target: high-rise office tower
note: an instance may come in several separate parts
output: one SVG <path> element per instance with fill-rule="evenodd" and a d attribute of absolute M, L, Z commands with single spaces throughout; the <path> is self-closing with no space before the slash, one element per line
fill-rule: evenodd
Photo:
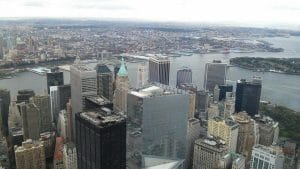
<path fill-rule="evenodd" d="M 220 163 L 223 156 L 227 153 L 227 149 L 226 145 L 219 141 L 215 139 L 210 139 L 207 138 L 203 139 L 199 139 L 195 141 L 194 148 L 193 167 L 193 169 L 219 169 L 220 167 Z"/>
<path fill-rule="evenodd" d="M 48 73 L 46 74 L 47 80 L 47 86 L 48 94 L 50 94 L 50 86 L 60 86 L 64 84 L 64 79 L 63 72 L 50 72 L 52 73 Z"/>
<path fill-rule="evenodd" d="M 152 82 L 157 82 L 162 84 L 169 85 L 170 63 L 169 59 L 165 57 L 161 57 L 155 56 L 156 57 L 151 57 L 149 60 L 149 81 Z"/>
<path fill-rule="evenodd" d="M 208 121 L 208 134 L 212 136 L 217 137 L 225 141 L 226 145 L 228 146 L 228 150 L 232 152 L 236 152 L 236 146 L 237 142 L 239 125 L 235 122 L 231 120 L 224 120 L 218 117 L 214 117 L 216 118 L 210 119 Z"/>
<path fill-rule="evenodd" d="M 219 102 L 220 90 L 218 85 L 216 85 L 213 91 L 213 101 L 215 102 Z"/>
<path fill-rule="evenodd" d="M 63 138 L 67 138 L 68 137 L 67 134 L 67 128 L 70 127 L 67 123 L 66 110 L 61 110 L 58 116 L 56 128 L 57 132 L 57 135 L 63 137 Z"/>
<path fill-rule="evenodd" d="M 75 64 L 70 67 L 70 77 L 71 93 L 71 97 L 72 117 L 72 123 L 73 129 L 75 126 L 75 114 L 82 111 L 84 109 L 85 105 L 85 97 L 92 96 L 97 96 L 97 83 L 96 70 L 95 70 L 91 68 L 86 65 L 84 65 L 79 62 L 79 63 Z M 72 130 L 72 140 L 75 141 L 75 130 Z"/>
<path fill-rule="evenodd" d="M 281 147 L 274 147 L 276 146 L 269 147 L 258 144 L 254 146 L 252 152 L 251 164 L 250 169 L 283 169 L 284 161 L 284 156 Z"/>
<path fill-rule="evenodd" d="M 213 92 L 216 85 L 223 85 L 226 83 L 227 65 L 228 64 L 222 63 L 220 62 L 222 61 L 217 61 L 215 60 L 211 63 L 206 63 L 205 68 L 204 85 L 204 89 L 210 91 L 208 92 Z"/>
<path fill-rule="evenodd" d="M 194 118 L 190 118 L 188 121 L 187 144 L 187 149 L 186 158 L 185 165 L 186 163 L 186 168 L 191 169 L 192 169 L 193 158 L 194 146 L 194 142 L 199 138 L 200 134 L 201 127 L 200 122 L 198 119 Z"/>
<path fill-rule="evenodd" d="M 236 121 L 239 125 L 238 137 L 237 144 L 237 153 L 241 154 L 245 156 L 246 166 L 249 166 L 250 158 L 251 160 L 252 147 L 256 144 L 258 143 L 258 130 L 256 122 L 245 112 L 240 112 L 232 116 L 235 122 Z"/>
<path fill-rule="evenodd" d="M 181 88 L 179 87 L 183 84 L 191 84 L 192 82 L 192 71 L 191 69 L 187 67 L 184 67 L 178 70 L 177 71 L 177 76 L 176 87 L 179 88 Z"/>
<path fill-rule="evenodd" d="M 54 156 L 53 165 L 53 169 L 65 169 L 65 167 L 63 158 L 63 154 L 64 138 L 62 137 L 57 137 L 56 140 L 55 147 Z"/>
<path fill-rule="evenodd" d="M 137 87 L 139 88 L 145 85 L 146 85 L 147 81 L 148 81 L 147 78 L 147 71 L 146 66 L 144 61 L 143 63 L 142 63 L 138 65 L 138 69 L 137 72 L 138 70 L 137 77 Z"/>
<path fill-rule="evenodd" d="M 279 123 L 275 121 L 271 118 L 267 116 L 260 115 L 256 115 L 254 118 L 257 124 L 258 124 L 260 138 L 259 136 L 259 144 L 266 146 L 276 145 L 274 144 L 276 144 L 278 140 L 279 130 Z"/>
<path fill-rule="evenodd" d="M 66 133 L 67 137 L 65 138 L 66 142 L 68 142 L 72 140 L 73 136 L 72 137 L 73 132 L 73 128 L 75 130 L 75 126 L 73 127 L 72 114 L 71 99 L 70 99 L 68 103 L 66 105 L 66 112 L 65 116 L 67 123 L 66 121 L 67 126 L 66 129 Z"/>
<path fill-rule="evenodd" d="M 65 169 L 77 169 L 77 153 L 75 144 L 71 142 L 68 142 L 64 145 L 63 150 L 63 159 L 65 167 Z"/>
<path fill-rule="evenodd" d="M 37 140 L 38 140 L 40 136 L 41 130 L 40 126 L 41 122 L 40 112 L 38 108 L 35 104 L 31 103 L 24 103 L 24 102 L 19 104 L 22 118 L 23 134 L 24 140 L 28 139 Z"/>
<path fill-rule="evenodd" d="M 94 110 L 82 112 L 76 114 L 76 136 L 77 158 L 78 168 L 83 169 L 126 169 L 126 123 L 125 118 L 117 114 L 114 114 L 110 109 L 106 108 L 102 108 L 95 111 Z"/>
<path fill-rule="evenodd" d="M 207 114 L 209 102 L 209 95 L 207 91 L 200 90 L 196 92 L 196 101 L 195 108 L 196 106 L 195 118 L 197 118 L 203 120 L 207 120 L 208 116 Z"/>
<path fill-rule="evenodd" d="M 55 143 L 56 139 L 55 132 L 43 132 L 45 133 L 41 133 L 40 136 L 39 141 L 43 144 L 45 153 L 46 161 L 47 162 L 49 162 L 49 160 L 52 164 L 53 162 L 53 158 L 55 147 Z"/>
<path fill-rule="evenodd" d="M 226 119 L 227 118 L 228 118 L 233 114 L 235 113 L 235 98 L 233 97 L 227 97 L 227 99 L 222 101 L 223 102 L 219 102 L 222 106 L 222 110 L 220 111 L 220 115 L 221 117 Z"/>
<path fill-rule="evenodd" d="M 189 104 L 189 93 L 183 90 L 171 88 L 171 87 L 159 84 L 155 84 L 143 88 L 137 91 L 132 91 L 128 93 L 127 108 L 127 122 L 128 126 L 127 128 L 128 138 L 127 149 L 128 163 L 131 168 L 141 168 L 141 162 L 146 155 L 149 155 L 175 159 L 184 159 L 186 156 L 186 146 Z"/>
<path fill-rule="evenodd" d="M 50 89 L 50 96 L 51 114 L 53 122 L 57 122 L 58 115 L 61 110 L 66 109 L 66 105 L 71 97 L 71 86 L 69 85 L 64 85 L 60 86 L 51 86 Z"/>
<path fill-rule="evenodd" d="M 45 157 L 44 148 L 41 142 L 37 141 L 33 141 L 31 139 L 24 141 L 20 147 L 15 147 L 16 168 L 17 169 L 46 169 L 46 161 Z"/>
<path fill-rule="evenodd" d="M 107 99 L 111 101 L 113 100 L 113 75 L 110 69 L 104 64 L 99 64 L 96 66 L 97 78 L 97 93 L 98 95 L 106 98 Z"/>
<path fill-rule="evenodd" d="M 118 73 L 117 74 L 116 84 L 116 88 L 114 92 L 114 97 L 113 101 L 114 111 L 117 112 L 126 112 L 127 110 L 127 94 L 129 90 L 129 82 L 128 73 L 123 57 L 122 60 L 121 66 Z"/>
<path fill-rule="evenodd" d="M 261 79 L 256 77 L 251 82 L 247 81 L 244 79 L 237 81 L 236 93 L 235 112 L 237 112 L 246 111 L 249 115 L 253 117 L 254 115 L 258 114 L 260 101 L 261 91 L 262 86 Z"/>
<path fill-rule="evenodd" d="M 220 92 L 219 97 L 219 101 L 227 99 L 226 98 L 226 96 L 228 92 L 233 92 L 233 86 L 231 85 L 221 85 L 219 86 Z"/>
<path fill-rule="evenodd" d="M 8 136 L 8 117 L 9 113 L 10 99 L 10 91 L 5 89 L 0 89 L 0 112 L 1 118 L 0 122 L 2 122 L 1 125 L 1 131 L 3 135 L 4 136 Z"/>
<path fill-rule="evenodd" d="M 37 106 L 38 110 L 39 108 L 40 118 L 40 131 L 41 133 L 46 132 L 48 132 L 52 130 L 52 121 L 51 114 L 50 101 L 49 96 L 35 96 L 31 98 L 30 97 L 30 102 Z"/>

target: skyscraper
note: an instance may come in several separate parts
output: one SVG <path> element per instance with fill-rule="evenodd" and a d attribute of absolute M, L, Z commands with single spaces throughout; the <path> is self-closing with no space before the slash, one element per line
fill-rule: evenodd
<path fill-rule="evenodd" d="M 258 114 L 259 106 L 260 102 L 261 90 L 262 86 L 261 79 L 256 77 L 251 82 L 247 81 L 244 79 L 237 81 L 236 94 L 235 108 L 235 112 L 237 112 L 246 111 L 249 115 L 253 117 L 254 115 Z"/>
<path fill-rule="evenodd" d="M 91 110 L 76 114 L 76 136 L 77 156 L 78 168 L 81 169 L 126 169 L 126 123 L 125 118 L 117 114 L 115 114 L 110 110 L 106 108 L 95 110 Z"/>
<path fill-rule="evenodd" d="M 179 87 L 183 84 L 191 84 L 192 82 L 192 71 L 191 69 L 187 67 L 184 67 L 178 70 L 177 71 L 177 76 L 176 87 L 179 88 L 181 88 Z"/>
<path fill-rule="evenodd" d="M 51 114 L 52 118 L 55 123 L 57 122 L 57 118 L 60 111 L 64 109 L 66 109 L 66 105 L 71 97 L 71 86 L 69 85 L 64 85 L 60 86 L 51 86 L 50 89 L 50 96 Z"/>
<path fill-rule="evenodd" d="M 193 159 L 194 146 L 194 142 L 199 138 L 200 134 L 200 126 L 201 128 L 200 121 L 198 119 L 194 118 L 190 118 L 188 121 L 187 144 L 187 149 L 186 158 L 185 165 L 186 163 L 186 168 L 191 169 L 192 169 Z"/>
<path fill-rule="evenodd" d="M 279 123 L 275 121 L 271 118 L 267 116 L 260 115 L 256 115 L 254 118 L 257 124 L 258 124 L 260 138 L 259 136 L 259 144 L 266 146 L 269 146 L 274 145 L 277 143 L 279 134 Z"/>
<path fill-rule="evenodd" d="M 256 122 L 245 112 L 240 112 L 231 117 L 239 124 L 239 131 L 237 143 L 237 153 L 241 154 L 245 156 L 246 164 L 247 166 L 251 166 L 249 164 L 251 158 L 252 148 L 254 145 L 258 143 L 258 128 Z"/>
<path fill-rule="evenodd" d="M 199 139 L 195 141 L 194 150 L 193 165 L 193 169 L 219 169 L 220 167 L 220 163 L 223 156 L 227 153 L 227 149 L 226 145 L 219 141 L 215 139 L 210 139 L 207 138 L 203 139 Z"/>
<path fill-rule="evenodd" d="M 208 118 L 208 110 L 209 100 L 209 96 L 208 92 L 203 90 L 200 90 L 196 92 L 196 99 L 195 108 L 196 106 L 195 118 L 197 118 L 203 120 L 207 120 Z"/>
<path fill-rule="evenodd" d="M 50 93 L 50 86 L 59 86 L 64 84 L 64 79 L 63 72 L 50 72 L 52 73 L 48 73 L 46 74 L 47 80 L 47 89 L 49 95 Z"/>
<path fill-rule="evenodd" d="M 223 85 L 226 83 L 227 65 L 228 64 L 222 63 L 221 62 L 221 61 L 214 60 L 212 63 L 206 63 L 205 68 L 204 85 L 204 89 L 210 91 L 208 92 L 213 92 L 214 89 L 216 85 Z"/>
<path fill-rule="evenodd" d="M 141 162 L 145 156 L 156 156 L 175 159 L 185 159 L 186 155 L 186 147 L 187 133 L 189 105 L 189 93 L 183 90 L 171 88 L 171 87 L 159 84 L 150 85 L 137 91 L 132 91 L 128 93 L 127 106 L 127 118 L 128 139 L 127 148 L 128 164 L 130 168 L 139 168 L 143 167 Z"/>
<path fill-rule="evenodd" d="M 252 152 L 251 164 L 250 169 L 283 169 L 284 160 L 284 156 L 281 147 L 277 147 L 273 146 L 269 147 L 258 144 L 254 146 Z"/>
<path fill-rule="evenodd" d="M 56 140 L 55 147 L 54 156 L 53 165 L 53 169 L 64 169 L 65 164 L 64 166 L 63 154 L 64 138 L 62 137 L 57 137 Z"/>
<path fill-rule="evenodd" d="M 220 101 L 226 99 L 226 94 L 229 92 L 233 92 L 233 86 L 231 85 L 220 85 L 219 87 L 220 91 L 219 98 Z"/>
<path fill-rule="evenodd" d="M 77 169 L 77 153 L 75 144 L 71 142 L 69 142 L 65 144 L 63 150 L 63 157 L 65 168 L 66 169 Z"/>
<path fill-rule="evenodd" d="M 75 64 L 70 67 L 70 77 L 71 93 L 71 97 L 72 117 L 72 126 L 75 127 L 75 114 L 82 111 L 84 109 L 85 105 L 85 97 L 92 96 L 97 96 L 97 83 L 96 70 L 92 69 L 86 65 L 84 65 L 79 62 Z M 75 141 L 75 130 L 72 130 L 72 140 Z"/>
<path fill-rule="evenodd" d="M 10 97 L 10 91 L 9 91 L 5 89 L 0 89 L 0 111 L 1 115 L 0 119 L 1 118 L 0 122 L 2 122 L 1 127 L 1 131 L 4 136 L 8 136 L 8 117 L 9 113 Z"/>
<path fill-rule="evenodd" d="M 208 121 L 208 134 L 215 137 L 219 138 L 225 141 L 226 145 L 228 146 L 228 150 L 232 152 L 236 152 L 236 146 L 237 142 L 239 125 L 235 122 L 231 120 L 224 120 L 218 117 L 214 117 L 216 118 L 210 119 Z"/>
<path fill-rule="evenodd" d="M 31 98 L 30 97 L 30 102 L 35 104 L 39 111 L 40 123 L 40 133 L 47 132 L 51 131 L 52 127 L 52 121 L 51 114 L 50 101 L 49 96 L 35 96 Z"/>
<path fill-rule="evenodd" d="M 22 143 L 22 146 L 18 147 L 16 145 L 15 149 L 16 167 L 16 169 L 46 169 L 46 162 L 44 148 L 42 143 L 38 141 L 32 141 L 30 138 Z"/>
<path fill-rule="evenodd" d="M 129 82 L 128 73 L 123 57 L 122 60 L 121 66 L 118 73 L 117 74 L 116 84 L 116 88 L 114 92 L 114 98 L 113 100 L 114 108 L 113 108 L 115 112 L 126 112 L 127 110 L 127 94 L 129 90 Z"/>
<path fill-rule="evenodd" d="M 113 100 L 113 75 L 110 69 L 104 64 L 99 64 L 96 66 L 97 78 L 97 93 L 98 95 L 106 98 L 107 99 L 111 101 Z"/>
<path fill-rule="evenodd" d="M 170 67 L 170 62 L 168 58 L 164 57 L 154 56 L 156 57 L 151 57 L 149 61 L 149 81 L 152 82 L 157 82 L 162 84 L 169 85 L 169 81 Z"/>
<path fill-rule="evenodd" d="M 138 88 L 144 86 L 147 82 L 147 72 L 145 63 L 144 62 L 138 65 L 137 81 L 137 84 Z"/>
<path fill-rule="evenodd" d="M 22 118 L 23 134 L 24 140 L 28 139 L 37 140 L 39 139 L 41 131 L 40 125 L 41 121 L 40 112 L 36 105 L 32 103 L 25 103 L 23 102 L 19 104 Z"/>

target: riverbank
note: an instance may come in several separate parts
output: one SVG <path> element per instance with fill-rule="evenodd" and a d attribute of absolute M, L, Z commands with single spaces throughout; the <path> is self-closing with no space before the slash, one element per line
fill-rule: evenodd
<path fill-rule="evenodd" d="M 250 70 L 258 72 L 267 72 L 280 73 L 294 75 L 300 75 L 300 58 L 270 58 L 250 57 L 238 57 L 230 59 L 230 64 L 241 68 Z"/>

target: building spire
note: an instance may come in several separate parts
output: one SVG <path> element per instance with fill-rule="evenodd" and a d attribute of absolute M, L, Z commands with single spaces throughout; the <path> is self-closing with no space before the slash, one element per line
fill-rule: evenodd
<path fill-rule="evenodd" d="M 117 74 L 119 76 L 128 76 L 128 72 L 125 64 L 124 58 L 122 56 L 121 65 L 121 66 Z"/>

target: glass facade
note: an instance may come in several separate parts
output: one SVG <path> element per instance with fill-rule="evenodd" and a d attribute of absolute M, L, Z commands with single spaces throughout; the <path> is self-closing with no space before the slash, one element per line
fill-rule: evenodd
<path fill-rule="evenodd" d="M 128 148 L 127 149 L 128 164 L 129 168 L 141 168 L 143 157 L 147 155 L 176 159 L 185 159 L 186 147 L 187 123 L 188 119 L 189 95 L 176 93 L 172 94 L 168 94 L 160 93 L 156 95 L 140 95 L 140 94 L 132 92 L 128 94 L 127 121 Z"/>

